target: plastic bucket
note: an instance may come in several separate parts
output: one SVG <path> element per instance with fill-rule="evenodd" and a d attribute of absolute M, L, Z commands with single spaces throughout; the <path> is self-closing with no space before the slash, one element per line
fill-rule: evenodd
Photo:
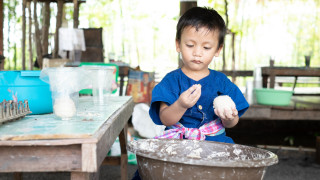
<path fill-rule="evenodd" d="M 254 89 L 255 95 L 256 95 L 256 99 L 258 104 L 268 105 L 281 106 L 286 106 L 290 104 L 291 99 L 293 92 L 294 91 L 279 90 L 263 88 L 258 88 L 260 89 Z"/>
<path fill-rule="evenodd" d="M 53 110 L 52 105 L 52 99 L 49 84 L 44 82 L 39 79 L 40 71 L 0 71 L 0 101 L 4 100 L 2 99 L 8 100 L 21 101 L 28 100 L 29 106 L 33 114 L 39 114 L 52 113 Z"/>
<path fill-rule="evenodd" d="M 275 165 L 278 161 L 277 155 L 271 152 L 262 149 L 235 144 L 223 143 L 208 141 L 186 140 L 151 139 L 139 139 L 141 140 L 129 142 L 128 147 L 129 151 L 136 153 L 137 157 L 138 169 L 140 176 L 143 180 L 164 179 L 173 179 L 177 180 L 194 179 L 209 180 L 213 179 L 242 180 L 262 180 L 268 166 Z"/>

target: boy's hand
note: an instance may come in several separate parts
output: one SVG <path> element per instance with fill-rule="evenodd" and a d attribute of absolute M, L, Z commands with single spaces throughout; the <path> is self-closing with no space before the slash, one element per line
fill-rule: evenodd
<path fill-rule="evenodd" d="M 238 117 L 238 112 L 235 106 L 231 107 L 230 109 L 230 107 L 226 107 L 222 108 L 214 109 L 215 114 L 219 117 L 220 117 L 221 120 L 229 120 L 231 121 Z"/>
<path fill-rule="evenodd" d="M 222 95 L 215 98 L 213 104 L 215 114 L 221 119 L 224 126 L 224 127 L 229 128 L 233 127 L 238 123 L 239 119 L 238 112 L 236 108 L 236 106 L 232 99 L 227 95 Z"/>
<path fill-rule="evenodd" d="M 200 97 L 201 95 L 201 86 L 200 84 L 196 84 L 192 86 L 187 90 L 181 94 L 178 100 L 178 103 L 181 107 L 186 108 L 186 109 L 191 107 L 194 106 Z"/>

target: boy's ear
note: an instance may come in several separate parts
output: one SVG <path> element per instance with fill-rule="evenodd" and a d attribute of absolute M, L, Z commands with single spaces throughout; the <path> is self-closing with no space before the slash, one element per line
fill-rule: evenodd
<path fill-rule="evenodd" d="M 176 50 L 179 54 L 181 52 L 180 47 L 180 43 L 177 39 L 176 42 Z"/>
<path fill-rule="evenodd" d="M 218 50 L 216 52 L 214 56 L 218 57 L 220 53 L 223 48 L 223 44 L 222 46 L 220 46 Z"/>

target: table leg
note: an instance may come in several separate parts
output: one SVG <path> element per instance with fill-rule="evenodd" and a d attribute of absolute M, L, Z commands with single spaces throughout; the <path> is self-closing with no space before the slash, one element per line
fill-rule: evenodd
<path fill-rule="evenodd" d="M 263 85 L 262 83 L 263 88 L 267 88 L 268 82 L 268 76 L 263 75 L 262 78 L 263 76 Z"/>
<path fill-rule="evenodd" d="M 74 180 L 99 180 L 99 171 L 95 173 L 78 172 L 71 172 L 71 178 L 69 179 Z"/>
<path fill-rule="evenodd" d="M 292 91 L 294 91 L 295 87 L 296 87 L 297 81 L 298 76 L 295 76 L 295 78 Z"/>
<path fill-rule="evenodd" d="M 127 170 L 128 158 L 126 146 L 127 144 L 127 123 L 121 132 L 119 136 L 120 145 L 121 151 L 121 180 L 126 180 L 128 179 L 127 174 Z"/>
<path fill-rule="evenodd" d="M 20 172 L 15 172 L 17 173 L 13 173 L 13 179 L 16 180 L 22 180 L 22 173 Z"/>
<path fill-rule="evenodd" d="M 119 96 L 123 96 L 123 91 L 124 81 L 124 77 L 120 77 L 120 89 Z"/>
<path fill-rule="evenodd" d="M 272 73 L 270 76 L 270 83 L 269 87 L 272 88 L 276 87 L 275 86 L 275 75 Z"/>

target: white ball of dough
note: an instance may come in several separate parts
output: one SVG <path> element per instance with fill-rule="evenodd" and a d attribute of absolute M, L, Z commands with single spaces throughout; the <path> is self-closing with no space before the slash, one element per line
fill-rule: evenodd
<path fill-rule="evenodd" d="M 232 113 L 232 108 L 236 106 L 233 100 L 227 95 L 222 95 L 217 97 L 216 97 L 213 102 L 213 108 L 219 110 L 221 110 L 226 109 L 231 115 Z"/>
<path fill-rule="evenodd" d="M 76 112 L 76 107 L 74 101 L 69 97 L 63 97 L 55 99 L 54 105 L 53 107 L 55 115 L 61 118 L 70 118 L 74 116 Z"/>

